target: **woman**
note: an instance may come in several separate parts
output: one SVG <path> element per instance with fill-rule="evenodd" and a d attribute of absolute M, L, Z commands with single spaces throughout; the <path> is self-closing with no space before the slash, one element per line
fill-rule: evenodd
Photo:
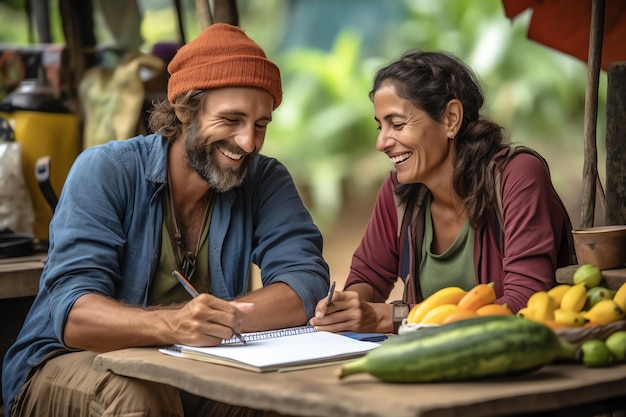
<path fill-rule="evenodd" d="M 554 287 L 556 268 L 575 263 L 571 242 L 571 224 L 566 210 L 552 185 L 546 162 L 529 148 L 516 149 L 505 142 L 502 127 L 479 115 L 485 98 L 474 73 L 455 56 L 438 52 L 409 52 L 376 73 L 371 96 L 379 131 L 376 148 L 388 156 L 395 169 L 379 191 L 374 211 L 361 243 L 354 254 L 344 291 L 335 293 L 330 307 L 323 300 L 318 303 L 315 316 L 310 322 L 321 330 L 393 332 L 413 305 L 441 288 L 455 286 L 468 290 L 478 283 L 494 282 L 498 303 L 506 303 L 515 313 L 524 306 L 532 293 Z M 399 275 L 405 282 L 404 302 L 385 303 Z"/>

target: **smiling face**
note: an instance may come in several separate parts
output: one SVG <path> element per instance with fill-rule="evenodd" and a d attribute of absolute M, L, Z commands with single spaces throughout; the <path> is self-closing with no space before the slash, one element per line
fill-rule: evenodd
<path fill-rule="evenodd" d="M 454 137 L 456 130 L 450 128 L 450 116 L 447 110 L 440 122 L 434 119 L 426 112 L 418 108 L 410 101 L 399 96 L 393 83 L 386 80 L 373 95 L 373 101 L 376 121 L 379 127 L 379 133 L 376 143 L 377 149 L 387 155 L 398 173 L 398 181 L 403 184 L 418 183 L 431 184 L 447 176 L 441 173 L 451 173 L 454 150 Z"/>
<path fill-rule="evenodd" d="M 204 111 L 186 125 L 184 136 L 188 165 L 216 191 L 224 192 L 241 185 L 253 159 L 259 152 L 263 144 L 267 126 L 271 120 L 273 98 L 267 91 L 257 88 L 221 88 L 209 91 L 204 103 Z"/>

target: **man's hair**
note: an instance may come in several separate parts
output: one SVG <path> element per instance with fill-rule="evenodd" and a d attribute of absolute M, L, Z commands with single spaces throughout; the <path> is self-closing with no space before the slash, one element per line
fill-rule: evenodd
<path fill-rule="evenodd" d="M 153 132 L 158 133 L 169 140 L 173 141 L 182 134 L 182 128 L 184 124 L 176 115 L 176 108 L 185 120 L 191 120 L 198 117 L 204 108 L 204 104 L 208 91 L 206 90 L 192 90 L 179 96 L 173 104 L 166 100 L 155 104 L 149 119 L 149 130 Z"/>

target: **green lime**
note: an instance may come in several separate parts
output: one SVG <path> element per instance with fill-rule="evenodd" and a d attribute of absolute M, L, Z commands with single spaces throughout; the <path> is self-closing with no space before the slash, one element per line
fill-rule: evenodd
<path fill-rule="evenodd" d="M 584 342 L 581 346 L 582 356 L 582 360 L 585 366 L 590 367 L 604 367 L 609 366 L 613 363 L 614 359 L 610 351 L 603 340 L 593 339 Z"/>
<path fill-rule="evenodd" d="M 626 361 L 626 330 L 619 330 L 609 335 L 605 341 L 605 345 L 615 358 L 618 361 L 622 362 Z"/>
<path fill-rule="evenodd" d="M 574 271 L 573 280 L 574 284 L 584 284 L 587 289 L 593 288 L 599 286 L 602 280 L 602 274 L 599 268 L 592 264 L 584 264 L 579 266 L 575 272 Z"/>

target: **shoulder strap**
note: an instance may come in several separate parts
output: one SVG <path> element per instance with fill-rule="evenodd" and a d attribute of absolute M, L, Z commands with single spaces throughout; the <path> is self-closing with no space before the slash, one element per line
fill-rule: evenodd
<path fill-rule="evenodd" d="M 537 152 L 533 149 L 522 145 L 511 145 L 496 154 L 489 163 L 488 171 L 493 177 L 495 205 L 495 212 L 496 216 L 493 224 L 495 233 L 498 238 L 498 246 L 501 252 L 503 248 L 504 240 L 503 234 L 504 220 L 502 196 L 502 173 L 510 160 L 516 155 L 520 153 L 528 153 L 533 155 L 541 161 L 550 175 L 549 167 L 546 160 Z"/>
<path fill-rule="evenodd" d="M 533 155 L 541 161 L 549 174 L 549 168 L 546 160 L 537 152 L 531 148 L 520 145 L 512 145 L 496 154 L 490 163 L 491 166 L 489 170 L 493 173 L 494 177 L 495 195 L 496 199 L 498 219 L 502 225 L 503 214 L 501 178 L 503 170 L 511 159 L 516 155 L 520 153 L 528 153 Z"/>
<path fill-rule="evenodd" d="M 410 257 L 408 251 L 409 251 L 408 238 L 408 230 L 410 226 L 412 216 L 411 215 L 412 210 L 409 210 L 409 215 L 407 215 L 407 208 L 409 205 L 407 201 L 402 201 L 394 190 L 393 194 L 397 217 L 397 231 L 396 238 L 398 242 L 399 251 L 400 277 L 404 280 L 408 273 L 409 269 L 409 261 Z M 396 173 L 392 173 L 391 177 L 394 188 L 398 184 L 397 180 Z"/>
<path fill-rule="evenodd" d="M 398 229 L 397 234 L 399 254 L 399 274 L 401 278 L 405 283 L 404 300 L 410 303 L 414 303 L 421 301 L 419 293 L 419 289 L 417 273 L 415 264 L 420 262 L 420 255 L 411 253 L 412 250 L 421 250 L 421 247 L 414 249 L 410 241 L 411 238 L 416 242 L 421 242 L 423 236 L 417 236 L 423 232 L 423 227 L 416 227 L 418 219 L 419 208 L 422 205 L 427 192 L 426 187 L 421 186 L 416 195 L 411 197 L 407 202 L 401 202 L 394 193 L 398 218 Z"/>
<path fill-rule="evenodd" d="M 549 176 L 550 172 L 548 164 L 544 157 L 533 149 L 522 145 L 512 145 L 496 154 L 490 163 L 492 166 L 488 169 L 493 175 L 495 191 L 496 209 L 496 217 L 494 220 L 494 231 L 498 237 L 498 245 L 501 252 L 503 248 L 503 233 L 502 231 L 504 223 L 502 196 L 502 186 L 501 181 L 502 173 L 508 162 L 517 154 L 522 152 L 532 154 L 542 162 Z M 572 234 L 568 232 L 567 237 L 570 256 L 570 263 L 577 264 L 575 253 Z M 571 229 L 571 222 L 565 206 L 559 197 L 559 202 L 564 212 L 567 216 L 567 221 L 569 225 L 569 229 Z"/>

